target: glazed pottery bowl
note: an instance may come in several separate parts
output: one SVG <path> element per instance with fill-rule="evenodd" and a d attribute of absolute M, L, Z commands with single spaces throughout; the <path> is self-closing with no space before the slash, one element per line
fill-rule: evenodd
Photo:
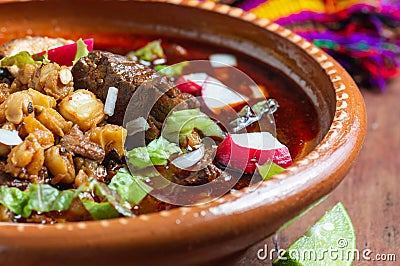
<path fill-rule="evenodd" d="M 2 265 L 100 265 L 167 264 L 181 265 L 205 263 L 240 251 L 273 233 L 281 226 L 334 189 L 343 179 L 355 160 L 361 148 L 366 129 L 366 120 L 363 100 L 351 77 L 329 56 L 296 34 L 269 21 L 230 7 L 207 2 L 195 2 L 180 0 L 171 0 L 167 2 L 107 1 L 49 1 L 9 2 L 1 4 L 0 38 L 4 41 L 13 38 L 34 35 L 78 38 L 86 35 L 108 33 L 138 33 L 151 34 L 163 37 L 186 38 L 203 43 L 209 43 L 241 52 L 274 67 L 298 84 L 310 98 L 318 113 L 320 130 L 317 140 L 305 155 L 286 171 L 265 182 L 253 192 L 247 189 L 228 195 L 208 204 L 194 207 L 185 207 L 132 218 L 122 218 L 109 220 L 48 225 L 18 224 L 0 223 L 0 259 Z"/>

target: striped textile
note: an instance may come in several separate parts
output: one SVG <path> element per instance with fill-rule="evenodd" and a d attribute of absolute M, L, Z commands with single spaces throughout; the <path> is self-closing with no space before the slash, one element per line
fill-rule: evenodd
<path fill-rule="evenodd" d="M 323 49 L 340 62 L 352 75 L 357 83 L 363 87 L 373 87 L 385 92 L 387 80 L 399 74 L 400 36 L 400 0 L 239 0 L 230 4 L 254 13 L 261 17 L 268 18 L 279 24 L 291 29 Z"/>

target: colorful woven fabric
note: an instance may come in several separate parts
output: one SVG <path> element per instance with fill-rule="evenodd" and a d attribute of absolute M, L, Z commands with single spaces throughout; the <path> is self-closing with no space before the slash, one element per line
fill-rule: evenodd
<path fill-rule="evenodd" d="M 289 28 L 309 40 L 329 53 L 345 67 L 362 87 L 377 87 L 384 91 L 386 90 L 386 81 L 399 74 L 400 36 L 397 29 L 400 25 L 400 0 L 240 0 L 242 1 L 231 2 L 231 4 L 256 14 L 260 17 L 268 18 L 279 24 Z"/>

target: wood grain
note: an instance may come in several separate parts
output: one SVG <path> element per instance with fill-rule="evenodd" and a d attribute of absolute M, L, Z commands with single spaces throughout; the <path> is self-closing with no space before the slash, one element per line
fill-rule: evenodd
<path fill-rule="evenodd" d="M 301 235 L 324 214 L 324 212 L 334 206 L 337 202 L 341 201 L 347 209 L 355 228 L 357 240 L 357 248 L 361 251 L 360 260 L 354 262 L 354 265 L 399 265 L 400 261 L 400 161 L 399 157 L 400 145 L 400 77 L 389 83 L 388 92 L 383 94 L 366 90 L 361 90 L 366 102 L 368 117 L 368 130 L 365 144 L 357 161 L 343 182 L 331 194 L 327 199 L 284 230 L 277 234 L 277 242 L 280 248 L 286 248 Z M 266 244 L 270 250 L 275 247 L 271 236 L 246 250 L 245 252 L 224 260 L 224 262 L 233 265 L 270 265 L 272 261 L 268 259 L 262 261 L 257 258 L 257 251 Z M 374 260 L 376 254 L 395 254 L 398 262 L 380 261 Z M 362 250 L 367 248 L 371 250 L 371 261 L 362 260 Z"/>

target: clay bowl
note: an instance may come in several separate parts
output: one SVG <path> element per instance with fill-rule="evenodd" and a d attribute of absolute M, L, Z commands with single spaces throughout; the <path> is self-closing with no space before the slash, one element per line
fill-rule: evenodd
<path fill-rule="evenodd" d="M 317 142 L 308 153 L 285 172 L 264 183 L 254 192 L 244 189 L 235 194 L 229 194 L 211 203 L 197 207 L 184 207 L 131 219 L 125 218 L 91 222 L 84 222 L 50 225 L 0 224 L 0 259 L 3 265 L 94 265 L 171 264 L 178 265 L 203 263 L 241 251 L 276 231 L 281 226 L 334 189 L 343 179 L 355 160 L 361 148 L 366 130 L 366 118 L 363 100 L 354 82 L 338 63 L 329 56 L 292 32 L 273 23 L 237 9 L 211 3 L 192 2 L 181 0 L 172 0 L 168 2 L 99 1 L 70 1 L 18 2 L 3 3 L 0 7 L 2 11 L 0 36 L 3 40 L 30 35 L 39 35 L 77 37 L 105 32 L 126 33 L 150 33 L 162 36 L 184 37 L 237 50 L 275 67 L 297 82 L 309 96 L 317 109 L 321 131 Z"/>

